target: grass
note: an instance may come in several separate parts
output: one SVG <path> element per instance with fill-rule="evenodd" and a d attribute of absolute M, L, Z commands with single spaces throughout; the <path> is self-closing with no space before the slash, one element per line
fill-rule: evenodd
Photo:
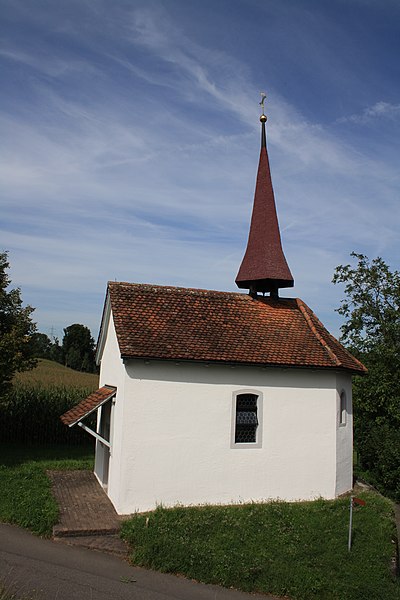
<path fill-rule="evenodd" d="M 6 587 L 0 583 L 0 600 L 13 600 L 17 597 L 16 596 L 6 589 Z"/>
<path fill-rule="evenodd" d="M 276 594 L 298 600 L 365 600 L 400 600 L 400 583 L 392 579 L 390 565 L 395 549 L 394 539 L 395 533 L 391 501 L 369 491 L 360 495 L 367 502 L 366 506 L 354 510 L 354 544 L 350 554 L 347 549 L 349 499 L 295 503 L 280 502 L 223 507 L 159 508 L 152 513 L 136 515 L 123 525 L 123 536 L 132 547 L 131 559 L 134 564 L 166 572 L 176 573 L 207 583 L 213 583 L 248 591 Z"/>
<path fill-rule="evenodd" d="M 0 581 L 0 600 L 38 600 L 37 592 L 30 593 L 25 592 L 25 584 L 17 584 L 13 583 L 11 575 L 10 580 L 12 581 L 8 582 Z"/>
<path fill-rule="evenodd" d="M 43 600 L 43 597 L 39 590 L 33 589 L 32 591 L 29 579 L 24 579 L 20 577 L 18 573 L 16 573 L 14 567 L 10 567 L 9 571 L 4 575 L 0 581 L 0 600 Z M 54 600 L 58 597 L 57 593 Z"/>
<path fill-rule="evenodd" d="M 1 582 L 0 584 L 0 600 L 18 600 L 16 599 L 20 600 L 21 597 L 17 598 L 19 597 L 17 596 L 9 590 L 8 590 L 4 587 L 1 586 Z"/>
<path fill-rule="evenodd" d="M 31 385 L 35 386 L 39 385 L 45 387 L 49 386 L 54 387 L 54 386 L 79 387 L 93 391 L 98 388 L 99 376 L 96 374 L 85 373 L 73 370 L 56 362 L 44 359 L 38 359 L 38 363 L 37 367 L 31 370 L 16 374 L 13 382 L 25 385 Z"/>
<path fill-rule="evenodd" d="M 82 469 L 93 469 L 93 446 L 24 446 L 17 444 L 1 444 L 0 449 L 0 521 L 18 525 L 28 529 L 37 534 L 46 537 L 51 535 L 53 526 L 58 522 L 58 507 L 51 493 L 51 487 L 45 470 Z"/>

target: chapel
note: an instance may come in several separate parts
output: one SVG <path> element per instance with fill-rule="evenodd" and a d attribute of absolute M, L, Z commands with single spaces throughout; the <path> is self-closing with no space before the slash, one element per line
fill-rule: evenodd
<path fill-rule="evenodd" d="M 120 515 L 152 510 L 160 504 L 165 506 L 233 503 L 279 499 L 291 501 L 336 497 L 351 489 L 353 468 L 352 401 L 352 376 L 367 371 L 325 328 L 310 308 L 300 298 L 285 298 L 281 291 L 294 286 L 294 280 L 283 252 L 267 150 L 266 117 L 263 110 L 261 117 L 261 144 L 248 243 L 235 281 L 241 292 L 233 292 L 122 282 L 108 282 L 97 347 L 97 361 L 100 366 L 100 388 L 60 418 L 67 426 L 79 425 L 96 438 L 95 475 Z M 98 425 L 93 429 L 84 420 L 96 411 Z"/>

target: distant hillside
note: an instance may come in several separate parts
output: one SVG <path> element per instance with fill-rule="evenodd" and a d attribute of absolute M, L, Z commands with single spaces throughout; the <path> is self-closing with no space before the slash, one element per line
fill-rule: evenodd
<path fill-rule="evenodd" d="M 64 386 L 79 387 L 92 390 L 98 389 L 99 375 L 79 372 L 52 361 L 44 359 L 38 359 L 38 364 L 35 369 L 21 373 L 17 373 L 13 380 L 18 383 L 47 386 Z"/>

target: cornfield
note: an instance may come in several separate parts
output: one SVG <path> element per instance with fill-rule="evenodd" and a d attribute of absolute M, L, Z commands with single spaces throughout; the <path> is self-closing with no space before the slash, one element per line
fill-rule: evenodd
<path fill-rule="evenodd" d="M 0 440 L 4 442 L 64 444 L 85 444 L 92 441 L 91 437 L 79 427 L 68 428 L 60 420 L 60 415 L 74 406 L 92 392 L 92 388 L 85 389 L 81 387 L 61 386 L 27 385 L 16 383 L 8 394 L 0 399 Z"/>

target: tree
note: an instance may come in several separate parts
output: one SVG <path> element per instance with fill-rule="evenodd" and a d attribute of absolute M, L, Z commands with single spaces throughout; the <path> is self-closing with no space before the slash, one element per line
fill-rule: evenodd
<path fill-rule="evenodd" d="M 62 347 L 59 342 L 59 340 L 57 337 L 53 337 L 52 342 L 50 355 L 50 359 L 56 362 L 63 364 L 63 354 Z"/>
<path fill-rule="evenodd" d="M 34 309 L 30 306 L 22 307 L 21 293 L 19 288 L 8 290 L 11 281 L 7 273 L 9 266 L 7 253 L 3 251 L 0 255 L 0 381 L 2 394 L 10 385 L 13 377 L 16 372 L 32 369 L 36 363 L 32 355 L 30 342 L 31 336 L 36 332 L 36 326 L 31 320 L 31 315 Z"/>
<path fill-rule="evenodd" d="M 51 359 L 52 343 L 49 337 L 43 333 L 37 332 L 32 335 L 30 340 L 32 356 L 36 358 L 40 358 Z"/>
<path fill-rule="evenodd" d="M 342 333 L 341 339 L 365 364 L 369 370 L 367 377 L 356 380 L 356 391 L 362 391 L 362 405 L 357 408 L 378 420 L 389 417 L 400 426 L 400 273 L 396 271 L 391 272 L 387 264 L 379 257 L 371 261 L 365 255 L 352 252 L 351 256 L 357 259 L 358 263 L 355 268 L 350 265 L 337 266 L 332 282 L 345 284 L 345 297 L 338 311 L 346 320 L 341 329 Z M 355 397 L 360 398 L 358 392 Z"/>
<path fill-rule="evenodd" d="M 90 372 L 95 372 L 96 368 L 95 361 L 95 344 L 89 329 L 83 325 L 79 324 L 74 324 L 64 329 L 64 334 L 62 348 L 65 365 L 76 370 Z"/>
<path fill-rule="evenodd" d="M 400 452 L 393 452 L 393 442 L 400 443 L 400 272 L 391 270 L 384 260 L 379 257 L 371 261 L 363 254 L 352 253 L 351 256 L 357 260 L 356 266 L 349 265 L 341 265 L 336 268 L 333 280 L 335 284 L 345 284 L 345 298 L 337 310 L 346 320 L 341 329 L 342 333 L 341 340 L 368 367 L 368 374 L 364 377 L 355 377 L 353 390 L 354 406 L 355 444 L 360 454 L 363 467 L 370 471 L 375 483 L 385 491 L 400 499 Z"/>
<path fill-rule="evenodd" d="M 333 277 L 333 283 L 346 283 L 345 291 L 346 297 L 338 311 L 342 315 L 348 320 L 342 327 L 342 339 L 361 352 L 368 352 L 378 346 L 394 348 L 398 350 L 400 325 L 400 275 L 398 271 L 391 272 L 387 264 L 379 257 L 371 261 L 365 255 L 352 252 L 351 256 L 357 259 L 358 263 L 355 268 L 350 265 L 338 266 Z"/>

